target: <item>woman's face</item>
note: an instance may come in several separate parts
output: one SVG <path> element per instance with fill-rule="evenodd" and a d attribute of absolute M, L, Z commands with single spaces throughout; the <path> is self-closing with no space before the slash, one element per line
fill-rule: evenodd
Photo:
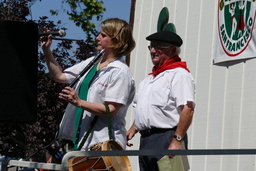
<path fill-rule="evenodd" d="M 99 51 L 103 49 L 106 49 L 104 50 L 108 49 L 109 46 L 112 45 L 112 41 L 110 37 L 104 32 L 101 30 L 100 33 L 96 38 L 96 39 L 98 43 L 97 44 L 97 48 L 95 48 Z"/>

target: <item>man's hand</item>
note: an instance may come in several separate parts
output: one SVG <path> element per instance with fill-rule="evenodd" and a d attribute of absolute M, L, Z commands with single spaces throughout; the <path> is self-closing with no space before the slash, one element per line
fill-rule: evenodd
<path fill-rule="evenodd" d="M 130 147 L 133 146 L 133 144 L 129 142 L 128 141 L 132 139 L 137 132 L 138 132 L 135 127 L 135 123 L 133 123 L 133 124 L 129 130 L 128 130 L 126 134 L 127 140 L 126 144 L 128 144 L 126 145 Z"/>

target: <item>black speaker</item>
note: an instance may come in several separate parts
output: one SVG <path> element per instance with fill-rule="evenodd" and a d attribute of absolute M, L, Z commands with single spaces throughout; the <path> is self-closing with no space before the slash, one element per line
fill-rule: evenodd
<path fill-rule="evenodd" d="M 22 22 L 13 21 L 5 20 L 0 20 L 0 89 L 0 123 L 31 123 L 37 121 L 37 75 L 38 53 L 38 27 L 36 23 Z"/>

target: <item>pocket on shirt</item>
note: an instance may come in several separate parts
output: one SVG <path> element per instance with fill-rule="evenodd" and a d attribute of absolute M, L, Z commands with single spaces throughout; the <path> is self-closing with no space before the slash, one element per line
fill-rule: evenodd
<path fill-rule="evenodd" d="M 153 90 L 150 98 L 152 105 L 157 106 L 163 108 L 168 104 L 169 98 L 169 93 L 170 92 L 166 91 L 166 89 L 160 89 L 156 90 Z"/>

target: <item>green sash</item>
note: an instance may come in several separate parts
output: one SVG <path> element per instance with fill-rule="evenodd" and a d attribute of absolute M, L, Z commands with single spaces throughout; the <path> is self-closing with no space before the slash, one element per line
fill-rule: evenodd
<path fill-rule="evenodd" d="M 85 77 L 80 87 L 78 94 L 80 99 L 85 100 L 87 100 L 87 96 L 89 88 L 90 85 L 93 79 L 97 72 L 97 65 L 94 65 L 94 66 Z M 80 134 L 81 122 L 83 114 L 83 109 L 78 107 L 76 108 L 75 121 L 75 135 L 73 140 L 74 146 L 74 150 L 77 150 L 79 137 Z"/>

